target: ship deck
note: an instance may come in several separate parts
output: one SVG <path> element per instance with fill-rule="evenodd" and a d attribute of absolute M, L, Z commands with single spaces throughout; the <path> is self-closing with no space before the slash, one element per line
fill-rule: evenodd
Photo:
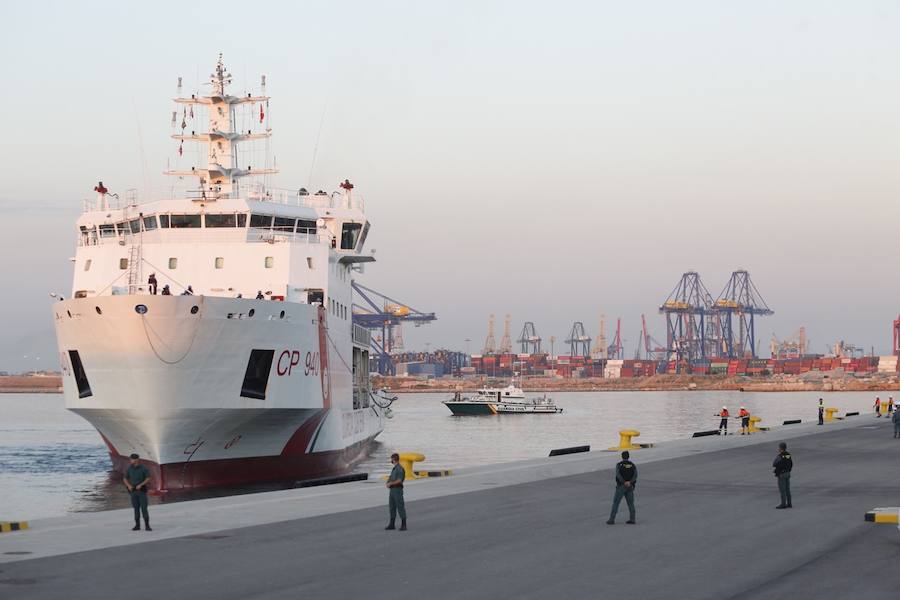
<path fill-rule="evenodd" d="M 466 469 L 450 477 L 411 482 L 406 489 L 410 531 L 385 533 L 386 493 L 380 480 L 153 506 L 153 532 L 131 532 L 131 510 L 76 515 L 33 522 L 29 531 L 0 535 L 0 596 L 21 599 L 126 597 L 130 599 L 177 597 L 229 599 L 332 598 L 600 598 L 620 595 L 638 598 L 896 598 L 899 583 L 900 532 L 894 527 L 863 522 L 864 513 L 871 508 L 900 504 L 900 440 L 893 439 L 890 422 L 865 416 L 825 426 L 795 425 L 753 435 L 680 440 L 632 453 L 640 474 L 636 495 L 639 524 L 627 526 L 624 502 L 616 526 L 605 525 L 612 494 L 612 469 L 618 454 L 597 452 Z M 794 456 L 793 510 L 773 510 L 779 499 L 771 465 L 778 441 L 786 440 Z"/>

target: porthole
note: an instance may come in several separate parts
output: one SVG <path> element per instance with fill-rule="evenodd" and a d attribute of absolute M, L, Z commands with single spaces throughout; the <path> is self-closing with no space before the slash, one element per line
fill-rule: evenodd
<path fill-rule="evenodd" d="M 253 309 L 251 308 L 248 313 L 249 318 L 250 317 L 253 317 L 255 313 L 255 309 Z"/>
<path fill-rule="evenodd" d="M 193 314 L 197 314 L 199 311 L 199 307 L 195 305 L 190 309 L 190 313 Z"/>
<path fill-rule="evenodd" d="M 135 310 L 137 314 L 143 315 L 147 313 L 149 308 L 145 305 L 143 304 L 139 304 L 135 306 Z"/>
<path fill-rule="evenodd" d="M 283 319 L 285 316 L 285 312 L 283 309 L 280 313 L 280 314 L 279 318 Z"/>
<path fill-rule="evenodd" d="M 95 309 L 98 315 L 102 315 L 102 312 L 99 306 L 95 306 Z"/>

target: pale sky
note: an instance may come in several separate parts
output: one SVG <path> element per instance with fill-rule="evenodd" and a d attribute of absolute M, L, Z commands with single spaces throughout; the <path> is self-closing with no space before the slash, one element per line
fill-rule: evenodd
<path fill-rule="evenodd" d="M 763 355 L 773 331 L 784 338 L 804 324 L 815 353 L 839 339 L 889 353 L 892 321 L 900 310 L 900 280 L 895 276 L 900 182 L 900 5 L 896 2 L 489 2 L 305 2 L 289 9 L 278 2 L 155 2 L 151 3 L 71 2 L 2 3 L 0 114 L 6 118 L 0 150 L 0 297 L 0 369 L 57 368 L 48 291 L 70 291 L 75 218 L 99 178 L 113 191 L 161 188 L 166 161 L 177 150 L 169 125 L 177 76 L 189 87 L 209 74 L 220 50 L 240 89 L 267 74 L 279 187 L 334 187 L 348 176 L 367 202 L 377 263 L 367 269 L 363 283 L 439 316 L 437 323 L 403 332 L 410 347 L 481 348 L 489 313 L 498 315 L 512 314 L 514 338 L 525 320 L 535 321 L 539 334 L 563 339 L 576 319 L 596 336 L 598 315 L 621 316 L 630 356 L 645 312 L 655 338 L 665 338 L 659 307 L 685 270 L 698 270 L 713 296 L 719 294 L 732 269 L 747 268 L 775 315 L 757 322 Z M 307 181 L 322 113 L 324 118 L 313 181 Z"/>

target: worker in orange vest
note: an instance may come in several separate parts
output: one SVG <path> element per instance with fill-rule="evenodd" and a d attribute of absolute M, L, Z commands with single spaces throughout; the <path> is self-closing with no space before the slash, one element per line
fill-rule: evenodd
<path fill-rule="evenodd" d="M 719 432 L 720 435 L 727 435 L 728 418 L 731 416 L 726 406 L 723 406 L 721 412 L 716 415 L 720 417 Z"/>
<path fill-rule="evenodd" d="M 750 413 L 742 406 L 740 409 L 739 415 L 741 419 L 741 435 L 750 435 Z"/>
<path fill-rule="evenodd" d="M 881 418 L 881 404 L 880 397 L 876 397 L 875 401 L 874 406 L 875 413 L 877 418 Z"/>

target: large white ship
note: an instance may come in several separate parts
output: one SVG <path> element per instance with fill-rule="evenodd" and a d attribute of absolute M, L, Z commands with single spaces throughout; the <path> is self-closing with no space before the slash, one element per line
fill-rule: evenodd
<path fill-rule="evenodd" d="M 72 298 L 53 304 L 66 407 L 89 421 L 102 435 L 116 468 L 123 469 L 131 452 L 138 452 L 154 473 L 153 486 L 162 490 L 318 477 L 344 472 L 366 455 L 369 445 L 382 429 L 385 410 L 370 393 L 368 367 L 369 331 L 352 323 L 352 279 L 372 257 L 362 253 L 369 228 L 363 204 L 346 181 L 336 193 L 277 190 L 266 185 L 274 169 L 267 166 L 270 130 L 264 77 L 260 94 L 229 95 L 231 79 L 220 57 L 207 94 L 178 97 L 172 117 L 179 161 L 191 158 L 183 144 L 196 143 L 195 164 L 167 170 L 185 190 L 143 202 L 109 193 L 101 182 L 78 220 Z M 247 148 L 265 143 L 265 153 Z"/>

